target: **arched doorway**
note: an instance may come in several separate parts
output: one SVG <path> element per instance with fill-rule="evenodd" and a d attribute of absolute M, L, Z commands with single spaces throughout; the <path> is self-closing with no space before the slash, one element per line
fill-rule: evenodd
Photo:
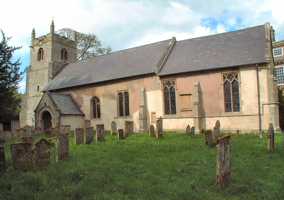
<path fill-rule="evenodd" d="M 42 124 L 42 129 L 45 131 L 47 131 L 51 129 L 52 127 L 52 117 L 50 113 L 48 111 L 44 111 L 42 114 L 42 120 L 41 118 Z"/>

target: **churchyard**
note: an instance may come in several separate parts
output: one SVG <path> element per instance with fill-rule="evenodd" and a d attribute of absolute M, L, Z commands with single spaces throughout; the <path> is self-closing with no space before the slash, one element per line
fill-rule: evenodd
<path fill-rule="evenodd" d="M 114 125 L 118 133 L 106 133 L 102 124 L 96 127 L 98 135 L 94 132 L 92 127 L 85 129 L 78 129 L 74 132 L 69 132 L 68 127 L 64 127 L 47 135 L 41 135 L 7 140 L 4 145 L 5 149 L 5 169 L 0 176 L 0 199 L 41 199 L 148 199 L 262 199 L 284 199 L 284 136 L 279 133 L 274 135 L 264 134 L 262 140 L 256 135 L 248 134 L 241 135 L 235 134 L 228 137 L 228 134 L 216 136 L 220 130 L 220 125 L 217 121 L 214 128 L 198 135 L 192 134 L 194 127 L 187 127 L 184 133 L 165 133 L 161 130 L 157 131 L 154 126 L 150 127 L 150 132 L 142 134 L 133 134 L 133 124 L 127 121 L 125 129 L 119 129 Z M 156 127 L 162 127 L 162 122 L 158 120 Z M 15 159 L 15 154 L 19 154 L 21 159 Z M 216 141 L 220 142 L 216 148 Z M 19 144 L 19 149 L 15 148 Z M 24 163 L 22 158 L 26 158 Z"/>

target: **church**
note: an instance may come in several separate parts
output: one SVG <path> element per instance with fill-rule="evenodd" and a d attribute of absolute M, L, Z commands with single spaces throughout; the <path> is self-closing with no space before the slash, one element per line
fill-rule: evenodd
<path fill-rule="evenodd" d="M 207 129 L 212 129 L 217 119 L 220 121 L 222 130 L 237 132 L 258 132 L 267 129 L 270 122 L 275 128 L 279 128 L 279 109 L 277 85 L 273 75 L 274 65 L 273 53 L 274 31 L 269 23 L 236 31 L 178 41 L 175 37 L 153 43 L 114 52 L 80 61 L 76 60 L 76 42 L 60 35 L 55 32 L 54 22 L 52 22 L 49 33 L 40 37 L 36 37 L 35 30 L 32 31 L 30 52 L 31 58 L 30 65 L 27 72 L 26 93 L 22 103 L 22 109 L 20 115 L 20 126 L 33 126 L 42 130 L 46 130 L 64 125 L 70 125 L 72 129 L 85 127 L 87 122 L 94 126 L 100 124 L 104 124 L 106 130 L 110 130 L 112 122 L 116 123 L 118 128 L 123 128 L 125 121 L 133 121 L 135 132 L 145 132 L 151 124 L 155 124 L 157 119 L 161 117 L 163 121 L 163 129 L 170 131 L 186 130 L 187 125 L 194 126 L 197 133 Z"/>

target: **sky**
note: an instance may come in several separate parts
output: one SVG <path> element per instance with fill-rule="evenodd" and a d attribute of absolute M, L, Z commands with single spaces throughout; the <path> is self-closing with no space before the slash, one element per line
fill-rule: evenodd
<path fill-rule="evenodd" d="M 54 21 L 56 30 L 64 28 L 71 28 L 84 33 L 95 33 L 105 46 L 110 46 L 114 51 L 158 41 L 170 38 L 174 36 L 179 40 L 236 30 L 269 22 L 274 28 L 276 32 L 276 40 L 284 40 L 284 21 L 284 0 L 176 0 L 24 0 L 0 0 L 0 4 L 2 8 L 0 14 L 0 28 L 7 36 L 11 37 L 10 44 L 23 47 L 15 54 L 15 58 L 21 58 L 21 71 L 24 71 L 26 67 L 30 65 L 29 56 L 29 52 L 30 40 L 32 28 L 35 28 L 37 36 L 43 35 L 49 32 L 49 28 L 52 18 Z M 19 92 L 24 92 L 25 88 L 25 76 L 19 86 Z"/>

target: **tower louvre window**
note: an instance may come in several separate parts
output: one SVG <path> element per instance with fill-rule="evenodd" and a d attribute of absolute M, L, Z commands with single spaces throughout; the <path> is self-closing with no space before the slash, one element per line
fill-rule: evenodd
<path fill-rule="evenodd" d="M 62 48 L 61 51 L 61 60 L 62 60 L 66 61 L 68 58 L 68 54 L 66 49 L 64 48 Z"/>
<path fill-rule="evenodd" d="M 37 56 L 37 60 L 39 61 L 43 60 L 44 56 L 44 52 L 43 48 L 39 48 Z"/>

